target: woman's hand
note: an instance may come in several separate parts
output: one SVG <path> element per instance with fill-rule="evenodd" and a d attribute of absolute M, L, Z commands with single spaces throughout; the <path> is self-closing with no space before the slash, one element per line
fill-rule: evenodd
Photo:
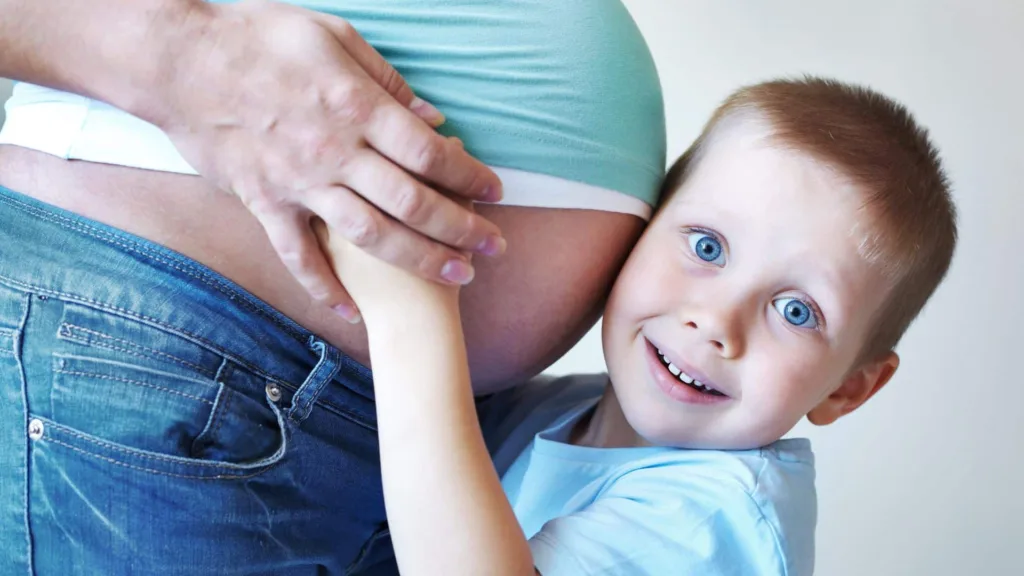
<path fill-rule="evenodd" d="M 505 246 L 495 225 L 459 206 L 453 199 L 495 201 L 502 195 L 497 175 L 431 128 L 444 121 L 437 109 L 415 97 L 401 76 L 342 19 L 284 4 L 255 0 L 213 5 L 201 0 L 0 0 L 0 76 L 70 91 L 108 102 L 163 129 L 192 166 L 214 184 L 239 196 L 260 222 L 284 263 L 311 295 L 350 319 L 359 316 L 317 244 L 310 222 L 318 216 L 337 233 L 372 255 L 424 278 L 455 284 L 467 283 L 474 273 L 465 253 L 500 254 Z"/>
<path fill-rule="evenodd" d="M 328 304 L 352 322 L 359 314 L 319 248 L 310 222 L 321 218 L 333 233 L 366 252 L 422 278 L 458 285 L 471 281 L 473 271 L 466 252 L 498 255 L 505 247 L 497 227 L 436 190 L 443 189 L 454 198 L 491 201 L 500 198 L 500 182 L 494 173 L 466 153 L 458 143 L 440 136 L 432 127 L 444 120 L 436 109 L 416 98 L 400 75 L 342 19 L 283 4 L 251 0 L 233 4 L 204 5 L 194 20 L 204 31 L 177 62 L 164 109 L 149 114 L 197 171 L 224 189 L 236 193 L 263 225 L 282 261 L 314 298 Z"/>

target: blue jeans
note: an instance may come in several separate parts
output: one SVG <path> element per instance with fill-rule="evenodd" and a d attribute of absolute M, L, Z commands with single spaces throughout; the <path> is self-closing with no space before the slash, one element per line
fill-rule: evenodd
<path fill-rule="evenodd" d="M 365 368 L 218 274 L 164 247 L 0 188 L 0 574 L 37 575 L 206 574 L 393 574 L 394 566 L 383 506 L 371 373 Z"/>

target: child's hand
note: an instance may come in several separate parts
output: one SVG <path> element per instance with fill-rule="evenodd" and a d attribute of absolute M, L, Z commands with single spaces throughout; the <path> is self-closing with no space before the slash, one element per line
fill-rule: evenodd
<path fill-rule="evenodd" d="M 330 229 L 320 218 L 314 218 L 312 227 L 336 275 L 349 293 L 362 315 L 392 317 L 401 317 L 403 310 L 409 310 L 409 306 L 420 306 L 433 303 L 454 306 L 457 311 L 459 286 L 444 285 L 415 276 L 365 252 L 349 242 L 339 234 L 332 234 Z M 472 201 L 453 196 L 453 201 L 469 211 L 474 211 Z M 455 137 L 448 138 L 460 146 L 463 142 Z M 464 253 L 468 261 L 472 254 Z"/>
<path fill-rule="evenodd" d="M 332 234 L 329 228 L 319 219 L 315 219 L 313 225 L 314 231 L 336 274 L 349 293 L 362 315 L 372 323 L 388 318 L 400 318 L 409 307 L 436 304 L 457 307 L 459 287 L 445 285 L 421 278 L 371 255 L 352 244 L 338 234 Z"/>

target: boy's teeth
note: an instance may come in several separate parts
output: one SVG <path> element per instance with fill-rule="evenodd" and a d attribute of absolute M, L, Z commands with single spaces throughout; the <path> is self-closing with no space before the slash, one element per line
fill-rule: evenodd
<path fill-rule="evenodd" d="M 691 384 L 698 389 L 703 389 L 706 391 L 714 391 L 714 389 L 693 378 L 674 365 L 665 356 L 659 348 L 658 353 L 666 365 L 668 370 L 681 381 L 687 384 Z"/>
<path fill-rule="evenodd" d="M 702 382 L 695 380 L 694 385 L 699 388 L 703 388 L 706 391 L 713 391 L 714 389 L 707 385 L 702 383 Z"/>

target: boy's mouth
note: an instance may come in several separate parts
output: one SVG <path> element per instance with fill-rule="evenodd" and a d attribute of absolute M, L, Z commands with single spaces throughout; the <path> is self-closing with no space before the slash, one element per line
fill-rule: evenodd
<path fill-rule="evenodd" d="M 660 349 L 655 348 L 658 357 L 663 366 L 678 380 L 683 384 L 701 393 L 714 396 L 726 397 L 726 395 L 703 383 L 684 372 L 669 361 Z"/>
<path fill-rule="evenodd" d="M 696 378 L 673 363 L 671 359 L 661 350 L 659 346 L 645 336 L 644 338 L 648 356 L 647 362 L 658 386 L 671 398 L 685 403 L 712 404 L 732 399 L 730 395 L 720 391 L 713 386 Z"/>

